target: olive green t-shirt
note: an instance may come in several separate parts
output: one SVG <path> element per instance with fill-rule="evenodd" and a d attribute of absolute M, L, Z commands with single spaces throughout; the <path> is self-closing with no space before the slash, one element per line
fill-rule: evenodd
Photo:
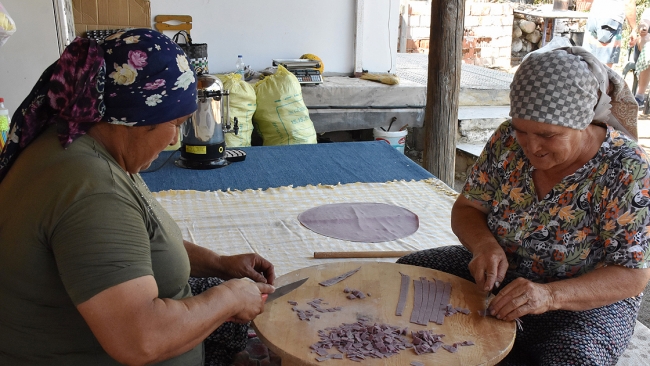
<path fill-rule="evenodd" d="M 102 348 L 75 307 L 109 287 L 146 275 L 153 275 L 158 286 L 159 297 L 178 299 L 192 296 L 188 282 L 190 266 L 178 226 L 152 196 L 139 175 L 131 176 L 122 169 L 105 149 L 89 136 L 81 136 L 65 150 L 59 144 L 55 130 L 52 126 L 25 149 L 0 185 L 0 365 L 118 365 Z M 202 365 L 203 349 L 201 343 L 194 349 L 161 365 Z"/>

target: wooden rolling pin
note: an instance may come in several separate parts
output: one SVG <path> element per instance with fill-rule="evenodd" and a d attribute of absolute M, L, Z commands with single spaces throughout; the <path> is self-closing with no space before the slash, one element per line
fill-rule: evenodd
<path fill-rule="evenodd" d="M 404 256 L 409 254 L 414 251 L 362 251 L 340 252 L 335 252 L 314 252 L 314 258 L 320 259 L 335 258 L 395 258 Z"/>

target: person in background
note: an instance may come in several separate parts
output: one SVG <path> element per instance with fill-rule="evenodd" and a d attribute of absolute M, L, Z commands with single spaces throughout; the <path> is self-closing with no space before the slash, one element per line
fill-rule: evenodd
<path fill-rule="evenodd" d="M 222 256 L 183 239 L 179 227 L 152 195 L 137 172 L 147 168 L 164 148 L 178 141 L 178 128 L 197 108 L 196 78 L 183 51 L 167 37 L 150 29 L 135 29 L 113 34 L 102 44 L 77 37 L 45 72 L 14 115 L 7 144 L 0 157 L 0 353 L 1 365 L 138 365 L 151 364 L 189 366 L 228 365 L 233 355 L 245 348 L 248 322 L 263 311 L 265 294 L 273 292 L 274 266 L 256 254 Z"/>
<path fill-rule="evenodd" d="M 588 6 L 589 15 L 587 21 L 585 34 L 582 46 L 598 58 L 598 60 L 610 67 L 619 62 L 622 34 L 624 22 L 626 19 L 631 30 L 629 45 L 632 48 L 636 43 L 637 38 L 636 19 L 636 5 L 635 0 L 593 0 Z"/>
<path fill-rule="evenodd" d="M 645 101 L 646 90 L 650 81 L 650 53 L 645 46 L 650 40 L 650 35 L 647 33 L 650 28 L 650 8 L 645 10 L 642 14 L 638 24 L 638 29 L 639 39 L 638 37 L 637 47 L 639 51 L 639 55 L 636 61 L 635 70 L 638 76 L 638 86 L 635 97 L 640 108 L 644 105 Z"/>
<path fill-rule="evenodd" d="M 507 321 L 521 319 L 523 329 L 518 329 L 512 350 L 499 365 L 615 365 L 632 337 L 643 291 L 650 278 L 650 169 L 648 157 L 636 141 L 637 105 L 623 78 L 581 47 L 568 47 L 528 54 L 514 75 L 510 93 L 512 120 L 504 122 L 490 138 L 469 176 L 452 209 L 451 226 L 462 244 L 417 252 L 401 258 L 397 262 L 441 270 L 475 282 L 481 291 L 496 292 L 487 309 L 489 315 Z"/>

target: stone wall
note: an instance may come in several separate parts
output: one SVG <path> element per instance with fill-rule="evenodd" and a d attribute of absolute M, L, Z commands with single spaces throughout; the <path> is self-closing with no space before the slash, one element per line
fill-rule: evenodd
<path fill-rule="evenodd" d="M 511 61 L 512 66 L 518 65 L 523 57 L 528 53 L 538 49 L 542 46 L 543 28 L 544 20 L 543 18 L 515 13 L 512 30 Z M 568 19 L 560 18 L 556 20 L 553 35 L 547 35 L 547 42 L 554 37 L 565 37 L 573 40 L 577 45 L 581 45 L 586 20 L 582 19 Z"/>
<path fill-rule="evenodd" d="M 493 67 L 510 67 L 511 45 L 511 38 L 513 19 L 513 3 L 495 3 L 472 1 L 467 1 L 465 5 L 465 17 L 464 22 L 465 34 L 463 40 L 463 59 L 464 63 Z M 431 5 L 430 1 L 419 1 L 411 0 L 404 9 L 403 17 L 407 26 L 406 53 L 429 53 L 429 43 L 431 19 L 430 15 Z"/>
<path fill-rule="evenodd" d="M 511 52 L 511 33 L 513 21 L 513 3 L 494 3 L 466 2 L 464 27 L 465 33 L 463 40 L 463 59 L 465 63 L 484 66 L 509 68 Z"/>

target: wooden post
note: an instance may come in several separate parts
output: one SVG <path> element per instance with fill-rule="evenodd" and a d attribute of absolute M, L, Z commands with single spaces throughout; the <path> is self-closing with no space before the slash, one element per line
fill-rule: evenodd
<path fill-rule="evenodd" d="M 431 5 L 431 17 L 427 93 L 427 101 L 425 109 L 423 167 L 451 187 L 453 188 L 455 164 L 456 136 L 458 121 L 458 103 L 459 99 L 464 15 L 465 0 L 432 0 Z"/>

